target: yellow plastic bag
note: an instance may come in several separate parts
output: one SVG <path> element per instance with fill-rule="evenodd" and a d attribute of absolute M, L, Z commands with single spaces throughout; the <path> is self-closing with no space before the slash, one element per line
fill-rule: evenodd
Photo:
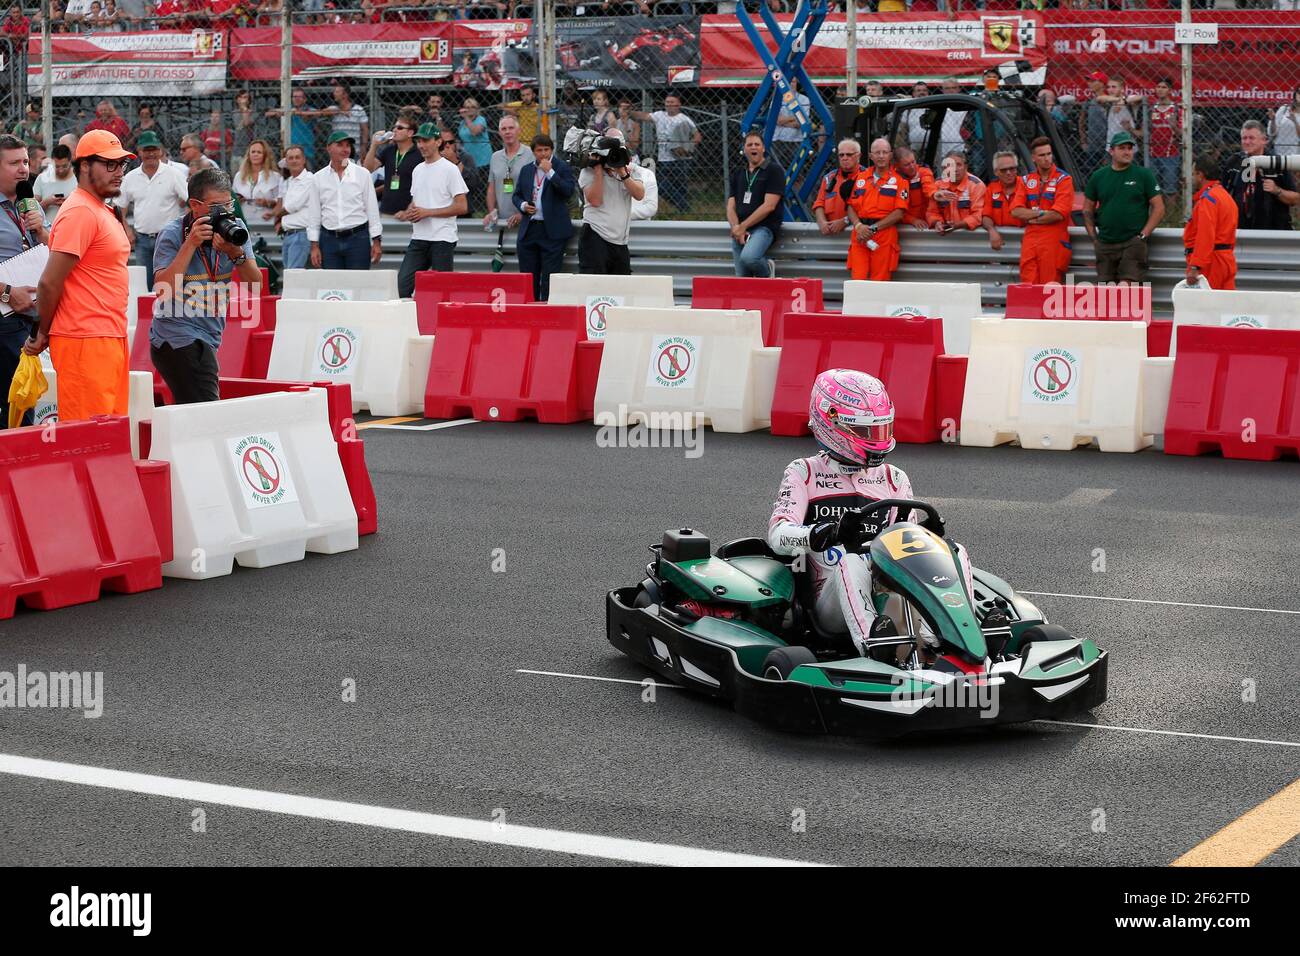
<path fill-rule="evenodd" d="M 8 392 L 9 413 L 7 427 L 14 428 L 18 426 L 26 412 L 34 408 L 41 397 L 48 389 L 48 383 L 44 375 L 39 357 L 23 353 L 20 357 L 18 366 Z"/>

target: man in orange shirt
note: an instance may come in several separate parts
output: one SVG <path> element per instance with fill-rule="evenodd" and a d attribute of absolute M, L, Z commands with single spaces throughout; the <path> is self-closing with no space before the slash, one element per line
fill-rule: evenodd
<path fill-rule="evenodd" d="M 1020 179 L 1012 203 L 1012 215 L 1026 226 L 1021 248 L 1020 279 L 1022 283 L 1043 284 L 1062 281 L 1069 268 L 1072 250 L 1068 231 L 1073 210 L 1074 189 L 1072 178 L 1055 165 L 1050 139 L 1044 136 L 1033 140 L 1030 145 L 1034 169 Z"/>
<path fill-rule="evenodd" d="M 856 140 L 849 138 L 841 141 L 837 150 L 838 166 L 836 170 L 823 176 L 813 208 L 814 214 L 822 235 L 835 235 L 843 232 L 848 223 L 848 200 L 855 187 L 856 181 L 865 175 L 866 171 L 861 164 L 861 148 Z"/>
<path fill-rule="evenodd" d="M 935 191 L 927 206 L 926 219 L 928 227 L 941 234 L 963 229 L 972 231 L 980 227 L 984 204 L 985 186 L 979 178 L 969 174 L 965 154 L 959 150 L 954 150 L 945 157 L 944 167 L 946 178 L 937 182 Z"/>
<path fill-rule="evenodd" d="M 94 130 L 80 137 L 73 162 L 79 186 L 63 205 L 49 237 L 49 259 L 38 286 L 39 327 L 23 349 L 34 356 L 49 346 L 58 381 L 59 417 L 61 421 L 85 420 L 101 414 L 128 414 L 129 357 L 126 315 L 129 286 L 127 264 L 131 251 L 124 229 L 105 201 L 119 195 L 127 158 L 135 157 L 121 146 L 120 138 L 106 130 Z"/>
<path fill-rule="evenodd" d="M 847 265 L 853 279 L 889 280 L 899 261 L 899 241 L 897 225 L 903 218 L 908 208 L 909 192 L 906 181 L 891 167 L 892 149 L 886 139 L 873 140 L 870 147 L 872 169 L 856 182 L 854 191 L 850 195 L 848 210 L 853 229 Z"/>
<path fill-rule="evenodd" d="M 991 248 L 996 252 L 1005 245 L 1000 229 L 1020 229 L 1022 224 L 1011 215 L 1011 207 L 1018 181 L 1018 161 L 1015 153 L 1008 151 L 999 151 L 994 155 L 993 166 L 996 179 L 986 187 L 982 224 L 988 233 Z"/>
<path fill-rule="evenodd" d="M 1217 168 L 1210 156 L 1197 156 L 1192 165 L 1192 181 L 1195 196 L 1191 217 L 1184 230 L 1183 239 L 1187 260 L 1186 279 L 1194 285 L 1203 273 L 1213 290 L 1234 290 L 1237 267 L 1234 250 L 1239 211 L 1233 197 L 1213 176 Z"/>
<path fill-rule="evenodd" d="M 928 204 L 937 189 L 933 172 L 927 167 L 918 163 L 913 150 L 906 146 L 900 146 L 894 151 L 895 168 L 908 182 L 909 206 L 904 218 L 905 223 L 921 230 L 927 229 L 926 213 Z"/>

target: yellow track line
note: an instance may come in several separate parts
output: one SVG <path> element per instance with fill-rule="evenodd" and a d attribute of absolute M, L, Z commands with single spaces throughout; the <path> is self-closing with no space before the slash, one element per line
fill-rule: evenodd
<path fill-rule="evenodd" d="M 385 425 L 404 424 L 409 422 L 421 420 L 418 416 L 410 416 L 406 417 L 398 417 L 379 419 L 357 424 L 356 427 L 359 430 L 378 425 Z"/>
<path fill-rule="evenodd" d="M 1193 866 L 1240 867 L 1256 865 L 1300 834 L 1300 778 L 1276 794 L 1232 822 L 1173 862 L 1172 866 L 1189 867 Z"/>

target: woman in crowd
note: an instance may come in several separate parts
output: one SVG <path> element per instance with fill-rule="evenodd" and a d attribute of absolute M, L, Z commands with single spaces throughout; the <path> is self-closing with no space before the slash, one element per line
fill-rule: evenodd
<path fill-rule="evenodd" d="M 245 89 L 235 95 L 231 124 L 234 140 L 232 156 L 232 162 L 240 162 L 247 153 L 256 135 L 257 116 L 254 112 L 251 93 Z"/>
<path fill-rule="evenodd" d="M 1291 101 L 1274 111 L 1270 109 L 1268 131 L 1275 153 L 1279 155 L 1290 155 L 1300 153 L 1300 85 L 1293 92 Z"/>
<path fill-rule="evenodd" d="M 475 166 L 485 168 L 489 166 L 493 149 L 487 131 L 487 120 L 481 113 L 478 101 L 471 97 L 465 100 L 460 109 L 461 122 L 458 131 L 458 138 L 466 154 L 473 159 Z"/>
<path fill-rule="evenodd" d="M 249 145 L 232 185 L 235 193 L 239 196 L 248 218 L 252 206 L 260 207 L 263 211 L 260 218 L 269 222 L 273 216 L 273 211 L 284 190 L 284 179 L 279 170 L 275 153 L 270 144 L 265 139 L 255 139 Z"/>
<path fill-rule="evenodd" d="M 608 94 L 605 90 L 597 89 L 591 93 L 592 111 L 587 127 L 603 134 L 612 126 L 616 125 L 617 114 L 610 108 Z"/>

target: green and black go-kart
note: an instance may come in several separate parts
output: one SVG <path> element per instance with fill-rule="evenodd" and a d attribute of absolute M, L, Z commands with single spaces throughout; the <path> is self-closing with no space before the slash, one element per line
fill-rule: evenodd
<path fill-rule="evenodd" d="M 666 532 L 642 583 L 609 591 L 606 602 L 608 639 L 614 646 L 672 683 L 731 702 L 740 713 L 783 730 L 880 738 L 1066 716 L 1095 707 L 1106 700 L 1108 655 L 1088 639 L 1075 638 L 995 575 L 973 568 L 970 591 L 936 508 L 918 500 L 886 499 L 861 510 L 866 513 L 908 508 L 923 515 L 922 522 L 898 521 L 851 549 L 871 554 L 874 606 L 896 623 L 897 636 L 871 638 L 863 653 L 846 634 L 828 633 L 812 615 L 812 581 L 800 558 L 778 557 L 761 538 L 746 538 L 726 544 L 711 556 L 709 538 L 688 528 Z"/>

